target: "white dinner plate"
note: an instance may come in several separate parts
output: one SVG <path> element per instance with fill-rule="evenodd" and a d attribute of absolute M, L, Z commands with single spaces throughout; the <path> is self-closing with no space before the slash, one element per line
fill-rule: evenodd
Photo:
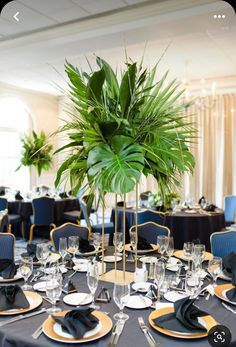
<path fill-rule="evenodd" d="M 69 305 L 75 306 L 82 305 L 86 305 L 91 303 L 92 301 L 92 295 L 88 293 L 73 293 L 66 295 L 63 299 L 64 303 L 65 303 Z"/>
<path fill-rule="evenodd" d="M 115 257 L 114 255 L 112 256 L 106 256 L 104 257 L 104 261 L 110 263 L 114 263 L 116 261 L 118 262 L 122 260 L 122 257 L 120 256 Z"/>
<path fill-rule="evenodd" d="M 178 300 L 182 299 L 188 296 L 188 294 L 184 293 L 179 293 L 175 291 L 169 291 L 164 294 L 164 298 L 168 301 L 170 302 L 174 302 Z"/>
<path fill-rule="evenodd" d="M 43 282 L 39 282 L 33 285 L 33 289 L 36 291 L 42 292 L 46 292 L 46 281 L 41 281 Z"/>
<path fill-rule="evenodd" d="M 132 309 L 144 309 L 150 307 L 152 304 L 152 300 L 148 298 L 141 295 L 133 295 L 132 297 L 131 295 L 126 305 L 125 306 Z"/>
<path fill-rule="evenodd" d="M 139 262 L 140 261 L 143 263 L 148 263 L 146 264 L 155 263 L 157 262 L 157 258 L 152 256 L 147 256 L 139 258 Z"/>
<path fill-rule="evenodd" d="M 136 291 L 140 292 L 145 293 L 149 290 L 151 283 L 147 282 L 137 282 L 133 284 L 132 285 L 132 289 L 134 289 Z"/>

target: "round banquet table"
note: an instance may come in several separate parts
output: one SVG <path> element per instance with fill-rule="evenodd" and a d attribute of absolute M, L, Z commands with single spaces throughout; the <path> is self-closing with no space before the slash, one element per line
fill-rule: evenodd
<path fill-rule="evenodd" d="M 175 249 L 183 249 L 183 243 L 187 241 L 199 240 L 199 242 L 205 244 L 206 250 L 210 251 L 210 235 L 214 232 L 219 231 L 225 228 L 225 219 L 224 214 L 222 210 L 214 212 L 199 213 L 196 209 L 195 213 L 182 212 L 170 213 L 172 212 L 167 213 L 164 219 L 164 225 L 169 228 L 174 239 Z M 131 226 L 135 225 L 136 222 L 135 211 L 133 208 L 127 208 L 125 217 L 126 231 L 126 236 L 129 241 L 129 230 Z M 117 209 L 117 215 L 118 231 L 123 231 L 123 208 L 119 207 Z M 115 210 L 113 207 L 111 214 L 111 220 L 114 224 L 115 218 Z M 138 217 L 139 215 L 146 210 L 138 210 Z"/>
<path fill-rule="evenodd" d="M 118 347 L 128 347 L 132 346 L 141 347 L 148 347 L 147 341 L 138 324 L 138 317 L 143 317 L 145 322 L 149 327 L 152 334 L 160 343 L 161 347 L 210 347 L 206 338 L 193 340 L 172 338 L 157 332 L 149 326 L 148 317 L 153 310 L 151 308 L 135 310 L 125 308 L 124 311 L 129 314 L 129 319 L 126 323 L 118 343 Z M 68 346 L 68 344 L 59 343 L 50 339 L 43 334 L 36 340 L 31 337 L 32 333 L 47 319 L 48 314 L 45 313 L 20 321 L 12 323 L 0 328 L 0 347 L 57 347 Z M 230 347 L 236 347 L 236 341 L 235 316 L 223 307 L 220 300 L 214 296 L 207 301 L 201 296 L 197 302 L 197 306 L 201 309 L 212 315 L 218 323 L 226 326 L 231 330 L 232 336 L 232 342 Z M 89 292 L 86 282 L 86 273 L 78 273 L 72 278 L 78 292 Z M 111 337 L 111 331 L 109 334 L 96 341 L 83 344 L 83 346 L 92 347 L 96 346 L 101 347 L 107 347 Z M 108 303 L 99 303 L 101 311 L 109 312 L 109 317 L 112 317 L 114 313 L 118 311 L 113 299 Z M 109 282 L 99 281 L 97 293 L 102 286 L 107 288 L 112 296 L 113 284 Z M 64 310 L 70 310 L 75 307 L 64 304 L 62 300 L 57 304 Z M 127 263 L 127 271 L 133 271 L 135 265 Z M 113 248 L 109 247 L 105 254 L 113 254 Z M 43 301 L 42 307 L 48 307 L 51 305 L 45 301 Z M 112 269 L 114 264 L 107 264 L 107 270 Z M 10 317 L 0 317 L 0 322 Z M 70 271 L 65 275 L 66 277 L 73 272 Z M 205 281 L 204 285 L 209 284 L 209 281 Z M 222 281 L 218 281 L 219 284 L 227 282 Z M 16 283 L 22 284 L 22 280 Z M 163 303 L 166 300 L 162 299 Z"/>

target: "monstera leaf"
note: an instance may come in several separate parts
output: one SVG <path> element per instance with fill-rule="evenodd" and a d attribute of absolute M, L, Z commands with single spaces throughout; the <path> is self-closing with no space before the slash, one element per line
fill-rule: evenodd
<path fill-rule="evenodd" d="M 129 192 L 134 189 L 136 182 L 138 182 L 144 165 L 144 157 L 141 145 L 132 143 L 132 139 L 126 136 L 114 136 L 111 141 L 111 145 L 105 144 L 99 145 L 89 152 L 87 163 L 89 168 L 88 173 L 90 176 L 94 177 L 98 185 L 103 191 L 121 194 Z"/>

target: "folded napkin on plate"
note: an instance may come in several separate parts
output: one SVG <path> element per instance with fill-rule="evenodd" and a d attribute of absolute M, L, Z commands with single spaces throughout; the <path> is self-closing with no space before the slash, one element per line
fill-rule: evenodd
<path fill-rule="evenodd" d="M 93 309 L 89 308 L 80 308 L 80 309 L 67 312 L 65 316 L 64 317 L 54 316 L 53 317 L 54 320 L 62 326 L 62 330 L 70 334 L 75 338 L 82 338 L 85 334 L 87 332 L 95 328 L 97 325 L 99 321 L 96 317 L 92 315 Z"/>
<path fill-rule="evenodd" d="M 80 238 L 79 245 L 79 251 L 82 253 L 90 252 L 94 251 L 94 246 L 92 245 L 90 245 L 89 241 L 84 239 Z"/>
<path fill-rule="evenodd" d="M 21 286 L 15 285 L 12 285 L 8 286 L 0 287 L 0 311 L 4 311 L 12 309 L 25 309 L 30 307 L 30 305 L 24 293 L 20 287 Z"/>
<path fill-rule="evenodd" d="M 138 250 L 144 250 L 153 249 L 152 245 L 144 238 L 140 236 L 138 236 L 138 246 L 137 244 Z"/>
<path fill-rule="evenodd" d="M 5 279 L 10 279 L 14 277 L 16 273 L 16 266 L 12 259 L 0 259 L 0 277 L 3 277 Z"/>
<path fill-rule="evenodd" d="M 189 333 L 189 332 L 193 333 L 202 332 L 206 331 L 205 327 L 202 326 L 198 321 L 199 317 L 207 316 L 209 314 L 199 309 L 193 304 L 195 299 L 191 299 L 188 297 L 179 300 L 174 303 L 174 312 L 165 315 L 157 318 L 153 320 L 154 323 L 163 328 L 173 331 L 183 333 Z"/>
<path fill-rule="evenodd" d="M 232 252 L 225 257 L 224 256 L 223 263 L 223 267 L 224 271 L 227 275 L 232 276 L 232 283 L 234 286 L 235 287 L 225 293 L 227 294 L 226 295 L 229 300 L 232 301 L 236 302 L 236 253 Z"/>
<path fill-rule="evenodd" d="M 15 194 L 15 200 L 21 201 L 22 199 L 23 201 L 23 198 L 20 193 L 20 191 L 16 191 L 18 192 Z"/>

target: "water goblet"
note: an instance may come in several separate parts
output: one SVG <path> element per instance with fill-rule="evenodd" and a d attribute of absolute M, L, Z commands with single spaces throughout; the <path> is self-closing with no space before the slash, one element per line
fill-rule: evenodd
<path fill-rule="evenodd" d="M 98 284 L 99 271 L 97 262 L 93 262 L 95 263 L 90 263 L 88 264 L 87 279 L 87 283 L 90 291 L 92 295 L 92 304 L 89 306 L 92 308 L 97 310 L 100 308 L 99 306 L 95 304 L 95 294 Z"/>
<path fill-rule="evenodd" d="M 59 253 L 62 259 L 62 264 L 64 268 L 65 265 L 65 257 L 67 253 L 67 247 L 68 249 L 67 242 L 67 238 L 65 237 L 63 237 L 59 239 Z"/>
<path fill-rule="evenodd" d="M 123 312 L 123 310 L 129 299 L 130 295 L 130 285 L 126 283 L 114 283 L 113 293 L 113 297 L 116 304 L 120 310 L 120 312 L 115 314 L 113 317 L 116 320 L 121 320 L 125 321 L 129 319 L 129 316 Z"/>
<path fill-rule="evenodd" d="M 96 254 L 95 258 L 97 259 L 99 249 L 101 245 L 101 234 L 99 233 L 94 233 L 93 236 L 93 244 Z"/>
<path fill-rule="evenodd" d="M 155 283 L 157 287 L 157 302 L 160 302 L 160 289 L 164 280 L 165 276 L 165 263 L 161 260 L 160 260 L 156 262 L 155 266 L 154 275 Z"/>
<path fill-rule="evenodd" d="M 61 311 L 61 308 L 57 307 L 56 305 L 57 299 L 58 301 L 60 297 L 62 292 L 62 275 L 58 273 L 56 274 L 51 274 L 51 275 L 47 277 L 46 286 L 46 292 L 47 298 L 51 301 L 52 305 L 52 307 L 46 310 L 48 314 L 53 314 Z"/>
<path fill-rule="evenodd" d="M 173 237 L 170 237 L 169 240 L 166 252 L 168 258 L 169 258 L 173 255 L 174 251 L 174 242 Z"/>
<path fill-rule="evenodd" d="M 213 287 L 215 287 L 217 286 L 216 282 L 217 278 L 222 272 L 222 258 L 214 256 L 210 261 L 209 259 L 208 266 L 208 271 L 212 277 L 213 279 Z"/>
<path fill-rule="evenodd" d="M 193 260 L 195 267 L 195 268 L 199 267 L 199 271 L 203 270 L 202 269 L 202 262 L 204 261 L 205 257 L 205 245 L 203 244 L 196 244 L 194 245 L 193 254 Z"/>
<path fill-rule="evenodd" d="M 46 278 L 46 270 L 47 260 L 50 254 L 49 245 L 45 243 L 40 243 L 42 244 L 37 244 L 36 249 L 36 255 L 37 259 L 42 263 L 40 264 L 44 264 L 43 268 L 44 276 L 40 278 L 43 280 L 47 279 Z"/>
<path fill-rule="evenodd" d="M 200 291 L 201 283 L 201 279 L 199 273 L 191 271 L 189 271 L 186 273 L 185 284 L 185 289 L 186 293 L 191 297 L 189 298 L 196 298 L 198 295 Z"/>
<path fill-rule="evenodd" d="M 33 271 L 33 257 L 27 256 L 23 256 L 25 257 L 21 257 L 20 265 L 18 269 L 18 273 L 24 278 L 24 285 L 22 286 L 22 290 L 28 290 L 32 289 L 32 286 L 28 284 L 27 283 L 27 282 Z"/>
<path fill-rule="evenodd" d="M 190 267 L 191 267 L 191 263 L 190 262 L 192 258 L 193 254 L 194 247 L 194 243 L 192 242 L 184 242 L 183 247 L 183 254 L 186 259 L 187 259 L 188 263 L 188 269 L 191 270 Z"/>
<path fill-rule="evenodd" d="M 118 256 L 122 255 L 123 247 L 123 234 L 122 232 L 117 232 L 116 234 L 116 239 L 114 234 L 113 243 L 113 244 L 115 247 L 115 249 L 119 252 L 115 254 Z"/>
<path fill-rule="evenodd" d="M 68 252 L 69 252 L 73 254 L 73 258 L 72 259 L 73 261 L 77 259 L 76 258 L 75 255 L 78 250 L 79 244 L 79 237 L 77 236 L 70 236 L 68 239 L 68 250 L 67 248 Z"/>

